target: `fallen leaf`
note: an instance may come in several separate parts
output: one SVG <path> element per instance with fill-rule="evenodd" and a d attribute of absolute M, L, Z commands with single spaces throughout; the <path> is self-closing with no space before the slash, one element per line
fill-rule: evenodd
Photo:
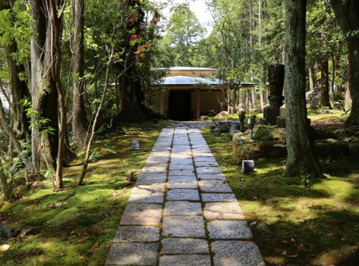
<path fill-rule="evenodd" d="M 289 243 L 289 241 L 287 240 L 282 240 L 282 243 Z"/>
<path fill-rule="evenodd" d="M 249 226 L 253 226 L 257 224 L 257 221 L 255 221 L 251 223 L 250 222 Z"/>
<path fill-rule="evenodd" d="M 322 221 L 324 220 L 322 216 L 318 216 L 318 219 Z"/>
<path fill-rule="evenodd" d="M 264 223 L 269 226 L 273 225 L 269 222 Z"/>
<path fill-rule="evenodd" d="M 90 236 L 87 236 L 77 241 L 76 243 L 82 243 L 86 241 L 89 237 Z"/>
<path fill-rule="evenodd" d="M 327 178 L 330 178 L 331 176 L 329 174 L 323 173 L 323 176 Z"/>
<path fill-rule="evenodd" d="M 183 169 L 180 169 L 180 171 L 183 171 Z"/>
<path fill-rule="evenodd" d="M 47 207 L 51 208 L 55 208 L 55 204 L 53 203 L 52 203 Z"/>
<path fill-rule="evenodd" d="M 229 176 L 229 179 L 233 179 L 233 177 L 231 176 Z"/>
<path fill-rule="evenodd" d="M 287 254 L 286 250 L 285 249 L 283 253 L 281 254 L 285 256 L 287 255 Z"/>

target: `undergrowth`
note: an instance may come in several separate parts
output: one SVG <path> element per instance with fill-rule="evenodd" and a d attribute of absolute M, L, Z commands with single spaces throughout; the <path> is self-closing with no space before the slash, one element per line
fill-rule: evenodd
<path fill-rule="evenodd" d="M 79 151 L 79 159 L 71 164 L 64 172 L 64 191 L 53 192 L 51 180 L 33 182 L 28 190 L 24 186 L 18 188 L 22 195 L 22 199 L 13 203 L 5 203 L 0 210 L 0 222 L 6 226 L 23 231 L 20 235 L 6 242 L 12 247 L 7 251 L 0 251 L 0 265 L 104 265 L 111 244 L 116 232 L 122 214 L 133 186 L 125 181 L 128 176 L 128 172 L 140 170 L 143 166 L 159 134 L 160 130 L 170 122 L 163 121 L 156 125 L 150 122 L 139 125 L 124 125 L 120 131 L 97 137 L 94 148 L 98 155 L 89 166 L 83 186 L 78 187 L 77 182 L 82 168 L 81 161 L 83 154 Z M 144 150 L 134 151 L 129 151 L 132 139 L 139 139 Z"/>

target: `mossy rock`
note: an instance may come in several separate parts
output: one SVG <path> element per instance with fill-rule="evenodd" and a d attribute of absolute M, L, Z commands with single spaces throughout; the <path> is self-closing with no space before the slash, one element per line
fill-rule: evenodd
<path fill-rule="evenodd" d="M 273 140 L 274 138 L 274 137 L 271 131 L 268 127 L 264 126 L 258 126 L 254 136 L 255 141 L 256 140 Z"/>

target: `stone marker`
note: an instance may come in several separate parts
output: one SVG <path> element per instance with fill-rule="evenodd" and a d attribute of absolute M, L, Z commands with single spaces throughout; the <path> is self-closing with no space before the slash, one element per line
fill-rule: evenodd
<path fill-rule="evenodd" d="M 142 147 L 140 147 L 140 140 L 134 139 L 136 140 L 132 140 L 132 145 L 130 149 L 131 150 L 142 150 Z"/>
<path fill-rule="evenodd" d="M 277 118 L 280 114 L 280 108 L 283 104 L 284 96 L 282 96 L 284 81 L 284 65 L 276 63 L 269 66 L 268 68 L 269 90 L 269 94 L 268 98 L 269 102 L 269 106 L 264 108 L 263 116 L 266 123 L 270 125 L 277 125 Z"/>
<path fill-rule="evenodd" d="M 242 160 L 242 172 L 241 172 L 242 174 L 253 173 L 254 171 L 254 161 L 252 160 Z"/>

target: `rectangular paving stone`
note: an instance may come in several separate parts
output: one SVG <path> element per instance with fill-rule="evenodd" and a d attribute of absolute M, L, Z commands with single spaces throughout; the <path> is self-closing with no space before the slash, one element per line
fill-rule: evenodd
<path fill-rule="evenodd" d="M 202 216 L 165 216 L 163 219 L 163 230 L 162 235 L 169 237 L 188 237 L 205 238 L 206 236 L 204 228 L 204 221 Z"/>
<path fill-rule="evenodd" d="M 169 176 L 168 181 L 197 181 L 197 179 L 195 175 L 194 174 L 192 175 L 176 176 Z"/>
<path fill-rule="evenodd" d="M 154 173 L 152 172 L 159 173 L 163 173 L 167 171 L 167 165 L 163 165 L 165 166 L 154 166 L 146 167 L 146 166 L 142 168 L 141 173 Z"/>
<path fill-rule="evenodd" d="M 162 206 L 161 204 L 135 203 L 129 203 L 126 207 L 121 219 L 120 224 L 121 225 L 153 225 L 157 226 L 160 224 L 162 211 Z"/>
<path fill-rule="evenodd" d="M 204 215 L 207 220 L 217 220 L 244 219 L 244 216 L 241 208 L 237 202 L 218 202 L 216 203 L 206 203 L 205 206 L 204 211 Z"/>
<path fill-rule="evenodd" d="M 174 153 L 171 155 L 171 159 L 178 159 L 182 160 L 187 159 L 192 159 L 192 157 L 190 153 L 182 154 Z"/>
<path fill-rule="evenodd" d="M 172 170 L 181 170 L 179 169 L 185 170 L 189 170 L 194 171 L 194 166 L 191 164 L 175 164 L 171 163 L 169 168 L 170 172 Z"/>
<path fill-rule="evenodd" d="M 210 157 L 206 156 L 208 157 L 198 156 L 194 156 L 194 161 L 197 162 L 201 161 L 204 162 L 202 161 L 207 162 L 217 162 L 214 156 Z"/>
<path fill-rule="evenodd" d="M 200 215 L 202 214 L 202 210 L 201 203 L 197 202 L 179 201 L 167 201 L 165 204 L 164 215 L 167 216 L 172 215 L 172 216 L 176 215 L 177 216 Z"/>
<path fill-rule="evenodd" d="M 214 266 L 225 266 L 229 265 L 244 266 L 265 266 L 265 264 L 258 248 L 255 243 L 246 241 L 216 241 L 211 244 L 212 253 L 213 252 L 215 253 L 214 258 Z"/>
<path fill-rule="evenodd" d="M 211 266 L 211 260 L 209 255 L 165 255 L 160 257 L 160 266 L 189 266 L 187 265 L 194 266 Z"/>
<path fill-rule="evenodd" d="M 213 156 L 212 152 L 196 152 L 196 150 L 193 150 L 193 156 L 196 157 L 196 156 L 199 157 L 213 157 Z"/>
<path fill-rule="evenodd" d="M 164 193 L 160 193 L 144 194 L 136 194 L 132 193 L 128 201 L 128 203 L 163 203 L 164 201 Z"/>
<path fill-rule="evenodd" d="M 169 191 L 168 190 L 166 200 L 181 200 L 181 201 L 185 200 L 194 201 L 198 201 L 200 200 L 198 190 L 192 189 L 173 189 Z"/>
<path fill-rule="evenodd" d="M 168 189 L 196 189 L 197 187 L 197 181 L 173 181 L 173 180 L 168 182 Z"/>
<path fill-rule="evenodd" d="M 150 185 L 161 184 L 165 184 L 163 183 L 167 180 L 164 178 L 160 179 L 138 179 L 136 183 L 136 185 Z"/>
<path fill-rule="evenodd" d="M 171 162 L 170 160 L 171 165 L 180 164 L 188 164 L 193 165 L 193 162 L 192 157 L 188 159 L 179 159 L 171 158 Z"/>
<path fill-rule="evenodd" d="M 198 179 L 203 180 L 226 180 L 225 175 L 222 173 L 218 173 L 220 174 L 198 174 Z"/>
<path fill-rule="evenodd" d="M 162 240 L 162 245 L 163 247 L 161 251 L 161 254 L 208 254 L 209 252 L 208 242 L 206 240 L 202 239 L 179 238 L 167 238 Z"/>
<path fill-rule="evenodd" d="M 106 261 L 106 265 L 157 265 L 157 251 L 160 243 L 113 243 Z"/>
<path fill-rule="evenodd" d="M 165 191 L 165 186 L 162 184 L 155 184 L 153 185 L 137 185 L 133 188 L 132 193 L 133 194 L 147 194 L 160 193 L 164 193 Z"/>
<path fill-rule="evenodd" d="M 202 198 L 202 201 L 205 202 L 226 202 L 237 201 L 237 200 L 234 194 L 232 193 L 221 194 L 217 193 L 203 193 L 201 194 Z"/>
<path fill-rule="evenodd" d="M 145 179 L 165 179 L 167 178 L 167 174 L 165 173 L 160 173 L 154 172 L 148 173 L 150 172 L 144 172 L 139 175 L 139 180 L 140 178 Z"/>
<path fill-rule="evenodd" d="M 252 232 L 251 231 L 248 226 L 246 221 L 230 220 L 216 220 L 208 223 L 207 224 L 207 228 L 209 232 L 209 235 L 210 239 L 248 239 L 253 238 Z"/>
<path fill-rule="evenodd" d="M 120 226 L 117 231 L 114 239 L 113 242 L 152 242 L 159 241 L 160 237 L 160 230 L 158 227 L 150 226 Z"/>
<path fill-rule="evenodd" d="M 192 170 L 186 170 L 182 169 L 182 171 L 178 169 L 174 170 L 170 170 L 169 172 L 169 176 L 176 176 L 189 175 L 193 175 L 194 173 L 194 171 Z"/>
<path fill-rule="evenodd" d="M 198 167 L 217 167 L 219 166 L 217 162 L 197 162 L 199 161 L 195 162 L 195 166 Z"/>
<path fill-rule="evenodd" d="M 224 192 L 231 193 L 232 191 L 228 184 L 225 180 L 202 180 L 202 178 L 199 182 L 199 185 L 202 192 Z"/>
<path fill-rule="evenodd" d="M 221 168 L 219 167 L 196 167 L 197 174 L 221 174 L 222 172 Z"/>

